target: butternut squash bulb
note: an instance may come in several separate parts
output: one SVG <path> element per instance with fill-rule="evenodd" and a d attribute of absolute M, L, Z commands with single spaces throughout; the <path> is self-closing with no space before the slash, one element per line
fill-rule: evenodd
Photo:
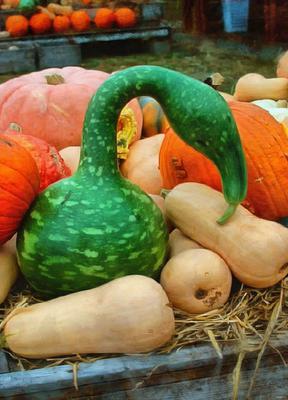
<path fill-rule="evenodd" d="M 142 139 L 136 142 L 131 145 L 128 157 L 120 166 L 120 170 L 122 175 L 138 186 L 147 193 L 154 194 L 159 194 L 163 186 L 159 166 L 159 151 L 164 138 L 164 134 L 159 134 L 154 136 Z"/>
<path fill-rule="evenodd" d="M 232 282 L 232 275 L 229 268 L 223 259 L 218 255 L 210 250 L 197 248 L 199 249 L 190 249 L 182 252 L 172 257 L 163 268 L 161 275 L 160 282 L 173 306 L 189 313 L 204 313 L 223 306 L 229 298 Z"/>
<path fill-rule="evenodd" d="M 19 308 L 6 323 L 4 331 L 8 347 L 18 355 L 29 358 L 43 358 L 73 354 L 100 353 L 136 353 L 152 351 L 167 342 L 172 336 L 174 332 L 174 315 L 167 296 L 159 283 L 150 278 L 138 275 L 132 275 L 119 278 L 97 288 L 71 294 L 24 308 Z"/>
<path fill-rule="evenodd" d="M 186 235 L 200 244 L 204 247 L 217 253 L 225 260 L 235 277 L 245 284 L 257 288 L 271 287 L 287 275 L 288 271 L 288 229 L 278 223 L 259 218 L 250 213 L 247 209 L 240 205 L 231 219 L 223 227 L 216 223 L 215 218 L 225 207 L 225 201 L 221 193 L 205 185 L 197 183 L 185 183 L 177 185 L 165 198 L 165 206 L 167 214 L 172 223 Z"/>
<path fill-rule="evenodd" d="M 235 100 L 242 101 L 250 101 L 264 99 L 272 99 L 276 100 L 281 99 L 288 99 L 288 78 L 266 78 L 260 74 L 254 73 L 250 73 L 241 77 L 237 82 L 235 87 L 234 96 Z"/>
<path fill-rule="evenodd" d="M 182 233 L 179 229 L 175 228 L 170 232 L 169 237 L 169 254 L 170 258 L 171 258 L 186 250 L 197 249 L 202 248 L 202 246 Z"/>
<path fill-rule="evenodd" d="M 11 288 L 15 282 L 19 274 L 19 270 L 16 255 L 16 236 L 14 235 L 11 239 L 4 244 L 5 245 L 0 246 L 0 304 L 5 300 Z"/>

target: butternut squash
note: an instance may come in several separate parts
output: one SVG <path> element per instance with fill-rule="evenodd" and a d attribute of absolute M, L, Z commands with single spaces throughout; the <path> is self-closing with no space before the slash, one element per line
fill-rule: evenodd
<path fill-rule="evenodd" d="M 275 222 L 257 218 L 240 204 L 235 213 L 228 223 L 222 226 L 216 223 L 217 216 L 225 209 L 225 200 L 221 193 L 205 185 L 197 183 L 184 183 L 173 188 L 165 198 L 165 206 L 168 217 L 184 234 L 209 249 L 219 254 L 227 263 L 235 276 L 245 284 L 257 288 L 271 287 L 285 277 L 288 272 L 288 229 Z"/>
<path fill-rule="evenodd" d="M 66 166 L 71 170 L 71 175 L 73 175 L 76 171 L 78 167 L 80 159 L 80 146 L 70 146 L 62 149 L 59 152 L 64 161 Z"/>
<path fill-rule="evenodd" d="M 288 51 L 285 51 L 279 56 L 276 68 L 276 74 L 278 78 L 288 78 Z"/>
<path fill-rule="evenodd" d="M 173 228 L 173 226 L 171 222 L 168 218 L 166 214 L 165 207 L 165 203 L 164 199 L 161 195 L 153 194 L 149 194 L 149 195 L 155 203 L 160 209 L 164 218 L 165 222 L 166 222 L 168 231 L 171 232 Z"/>
<path fill-rule="evenodd" d="M 199 249 L 190 249 L 182 252 L 171 258 L 164 267 L 161 273 L 160 282 L 166 293 L 171 303 L 177 308 L 190 313 L 204 313 L 223 306 L 229 298 L 232 282 L 232 275 L 228 266 L 220 256 L 210 250 L 197 248 Z"/>
<path fill-rule="evenodd" d="M 35 304 L 26 308 L 19 309 L 7 319 L 4 328 L 4 333 L 8 347 L 17 354 L 29 358 L 43 358 L 63 355 L 93 353 L 137 353 L 150 351 L 162 345 L 170 339 L 174 331 L 174 315 L 166 294 L 159 283 L 148 277 L 137 275 L 131 275 L 116 279 L 96 288 L 74 293 L 45 302 Z"/>
<path fill-rule="evenodd" d="M 233 95 L 235 100 L 242 101 L 250 101 L 264 99 L 272 99 L 276 100 L 288 98 L 288 78 L 266 78 L 259 74 L 254 73 L 250 73 L 241 77 L 237 82 L 235 87 L 235 91 Z"/>
<path fill-rule="evenodd" d="M 128 157 L 120 166 L 120 168 L 122 175 L 138 186 L 147 193 L 152 194 L 159 194 L 163 186 L 159 166 L 159 151 L 165 135 L 163 134 L 159 134 L 139 140 L 131 145 Z"/>
<path fill-rule="evenodd" d="M 187 250 L 192 249 L 202 248 L 200 244 L 191 239 L 182 233 L 179 229 L 175 228 L 169 235 L 169 254 L 170 258 L 175 256 L 180 253 Z"/>
<path fill-rule="evenodd" d="M 231 95 L 231 94 L 219 91 L 218 92 L 228 103 L 228 101 L 232 101 L 235 100 L 233 95 Z"/>
<path fill-rule="evenodd" d="M 16 253 L 16 235 L 14 235 L 13 238 L 0 247 L 0 304 L 5 300 L 11 288 L 15 282 L 18 276 L 19 270 L 17 262 Z"/>

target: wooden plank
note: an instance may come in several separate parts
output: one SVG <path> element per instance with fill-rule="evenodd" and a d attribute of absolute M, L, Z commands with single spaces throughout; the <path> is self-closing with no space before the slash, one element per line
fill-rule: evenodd
<path fill-rule="evenodd" d="M 0 39 L 0 43 L 9 43 L 13 42 L 13 45 L 20 45 L 25 42 L 31 44 L 47 45 L 75 44 L 81 44 L 95 42 L 102 42 L 102 43 L 114 41 L 134 40 L 151 39 L 155 38 L 158 39 L 164 39 L 171 36 L 171 28 L 168 26 L 160 26 L 151 28 L 149 27 L 135 28 L 119 30 L 120 29 L 109 30 L 101 32 L 97 31 L 89 31 L 77 34 L 73 33 L 68 33 L 61 35 L 57 34 L 53 34 L 38 36 L 26 36 L 16 39 L 11 37 Z"/>
<path fill-rule="evenodd" d="M 142 356 L 124 356 L 105 359 L 90 364 L 80 363 L 76 379 L 81 390 L 77 392 L 73 386 L 73 374 L 72 367 L 68 365 L 27 371 L 15 372 L 2 375 L 0 381 L 0 395 L 7 399 L 14 398 L 36 400 L 39 393 L 52 393 L 55 400 L 65 393 L 66 398 L 74 398 L 107 394 L 117 392 L 121 393 L 138 390 L 142 387 L 153 387 L 158 389 L 179 382 L 196 382 L 205 379 L 211 380 L 231 374 L 236 364 L 237 347 L 229 345 L 223 346 L 223 359 L 219 359 L 211 345 L 202 345 L 182 349 L 168 354 L 158 354 Z M 268 374 L 272 386 L 278 382 L 280 396 L 282 392 L 282 387 L 288 378 L 288 368 L 285 368 L 279 355 L 272 349 L 267 349 L 261 364 L 260 376 Z M 288 363 L 288 336 L 277 340 L 272 343 L 282 352 L 282 356 Z M 251 375 L 255 365 L 256 352 L 247 354 L 246 360 L 243 364 L 243 370 Z"/>
<path fill-rule="evenodd" d="M 0 391 L 0 399 L 11 400 L 29 400 L 52 399 L 56 400 L 65 399 L 77 399 L 118 400 L 122 400 L 126 399 L 133 400 L 153 400 L 157 398 L 168 400 L 216 400 L 232 400 L 233 384 L 233 378 L 232 373 L 205 378 L 185 380 L 180 380 L 176 376 L 173 382 L 166 383 L 165 381 L 155 383 L 151 385 L 148 383 L 131 379 L 127 382 L 120 383 L 105 385 L 94 385 L 80 386 L 79 390 L 73 389 L 54 390 L 52 385 L 49 390 L 31 393 L 28 392 L 16 395 L 6 395 Z M 287 400 L 287 389 L 288 369 L 278 366 L 274 366 L 260 370 L 252 390 L 250 399 L 265 400 L 277 399 L 278 400 Z M 241 372 L 241 379 L 239 390 L 238 400 L 247 399 L 246 397 L 252 374 L 250 370 Z"/>

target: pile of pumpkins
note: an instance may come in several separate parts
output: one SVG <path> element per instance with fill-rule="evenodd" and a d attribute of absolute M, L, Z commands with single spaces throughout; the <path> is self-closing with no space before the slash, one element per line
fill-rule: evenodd
<path fill-rule="evenodd" d="M 233 279 L 255 288 L 271 287 L 288 274 L 288 229 L 275 221 L 288 215 L 288 195 L 284 192 L 288 182 L 288 138 L 283 125 L 264 109 L 252 103 L 223 95 L 227 100 L 206 85 L 199 87 L 217 100 L 217 104 L 234 117 L 240 136 L 247 164 L 248 180 L 247 196 L 223 226 L 216 222 L 227 206 L 222 190 L 220 173 L 212 162 L 187 144 L 175 132 L 159 104 L 151 97 L 134 97 L 122 111 L 117 123 L 118 165 L 114 165 L 99 152 L 94 159 L 103 164 L 95 165 L 91 154 L 102 147 L 114 152 L 105 141 L 88 138 L 89 128 L 97 130 L 98 111 L 89 102 L 94 92 L 100 97 L 109 89 L 109 75 L 99 71 L 91 71 L 76 67 L 40 71 L 10 80 L 0 86 L 0 244 L 0 302 L 4 301 L 19 273 L 18 262 L 29 283 L 43 295 L 43 302 L 14 311 L 3 322 L 7 346 L 17 354 L 31 359 L 74 354 L 99 353 L 135 353 L 152 351 L 170 340 L 175 332 L 174 307 L 189 313 L 204 313 L 223 306 L 229 299 Z M 36 249 L 43 233 L 45 212 L 50 221 L 47 248 L 53 242 L 75 257 L 75 266 L 83 273 L 76 290 L 69 294 L 68 286 L 57 286 L 51 297 L 51 280 L 49 265 L 59 266 L 59 281 L 68 261 L 63 256 L 57 258 L 50 247 L 51 257 L 48 263 L 40 261 L 31 275 Z M 80 287 L 93 278 L 86 275 L 85 266 L 79 261 L 98 257 L 102 250 L 90 247 L 89 236 L 102 238 L 103 250 L 110 253 L 101 266 L 97 261 L 92 265 L 99 280 L 97 287 Z M 114 265 L 116 254 L 108 234 L 123 248 L 120 261 L 124 269 L 107 282 L 104 265 Z M 88 200 L 96 194 L 99 224 L 97 230 L 90 222 L 92 214 Z M 139 222 L 142 231 L 138 232 L 145 245 L 131 243 L 130 233 Z M 78 230 L 85 231 L 87 241 L 81 243 L 81 249 L 75 250 Z M 100 224 L 106 206 L 113 217 L 110 224 Z M 117 168 L 125 179 L 119 188 L 107 189 L 107 184 L 118 185 Z M 143 264 L 136 274 L 129 268 L 140 256 Z M 72 234 L 69 244 L 61 234 L 66 228 Z M 82 219 L 87 216 L 87 227 L 80 226 L 76 211 Z M 147 272 L 146 259 L 154 262 L 153 271 Z M 104 111 L 109 119 L 116 113 L 111 107 Z M 86 195 L 80 193 L 80 181 L 85 181 Z M 68 281 L 73 279 L 73 269 L 69 269 Z M 69 213 L 69 207 L 74 207 L 74 220 Z M 99 182 L 93 187 L 93 178 L 96 174 Z M 119 212 L 125 222 L 118 224 Z M 153 237 L 157 237 L 157 246 L 153 245 Z M 114 92 L 112 98 L 122 94 Z M 15 243 L 17 231 L 17 256 Z M 35 276 L 36 269 L 42 277 Z M 119 80 L 125 81 L 120 72 Z M 124 192 L 126 203 L 121 199 Z"/>
<path fill-rule="evenodd" d="M 21 37 L 26 35 L 30 32 L 35 35 L 39 35 L 51 33 L 80 32 L 89 31 L 93 26 L 99 29 L 109 29 L 114 27 L 122 29 L 134 27 L 137 22 L 137 14 L 133 9 L 126 7 L 121 7 L 114 10 L 107 7 L 98 8 L 92 18 L 88 12 L 84 9 L 75 10 L 69 5 L 66 6 L 54 3 L 49 3 L 46 7 L 38 6 L 38 12 L 34 14 L 29 18 L 21 14 L 8 16 L 5 21 L 5 30 L 11 37 Z"/>

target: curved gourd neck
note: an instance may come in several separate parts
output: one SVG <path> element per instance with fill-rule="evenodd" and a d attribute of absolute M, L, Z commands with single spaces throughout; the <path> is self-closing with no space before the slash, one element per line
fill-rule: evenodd
<path fill-rule="evenodd" d="M 237 128 L 230 110 L 225 101 L 214 89 L 199 81 L 181 73 L 161 67 L 151 66 L 136 66 L 121 71 L 110 76 L 100 87 L 91 100 L 85 117 L 79 171 L 97 176 L 119 175 L 117 161 L 116 128 L 119 115 L 122 109 L 131 99 L 141 96 L 151 96 L 159 102 L 173 129 L 184 141 L 208 157 L 218 168 L 222 178 L 224 196 L 229 204 L 237 204 L 245 198 L 247 189 L 246 164 Z M 233 210 L 230 208 L 228 219 Z"/>
<path fill-rule="evenodd" d="M 167 70 L 159 67 L 133 67 L 128 69 L 114 74 L 104 82 L 90 101 L 87 112 L 85 116 L 79 170 L 87 172 L 90 170 L 93 174 L 93 169 L 105 171 L 105 174 L 118 174 L 117 151 L 117 134 L 116 129 L 119 116 L 122 109 L 130 100 L 146 93 L 162 102 L 161 93 L 168 84 L 167 80 L 163 78 L 163 69 L 167 75 Z M 168 75 L 173 74 L 173 70 Z"/>

